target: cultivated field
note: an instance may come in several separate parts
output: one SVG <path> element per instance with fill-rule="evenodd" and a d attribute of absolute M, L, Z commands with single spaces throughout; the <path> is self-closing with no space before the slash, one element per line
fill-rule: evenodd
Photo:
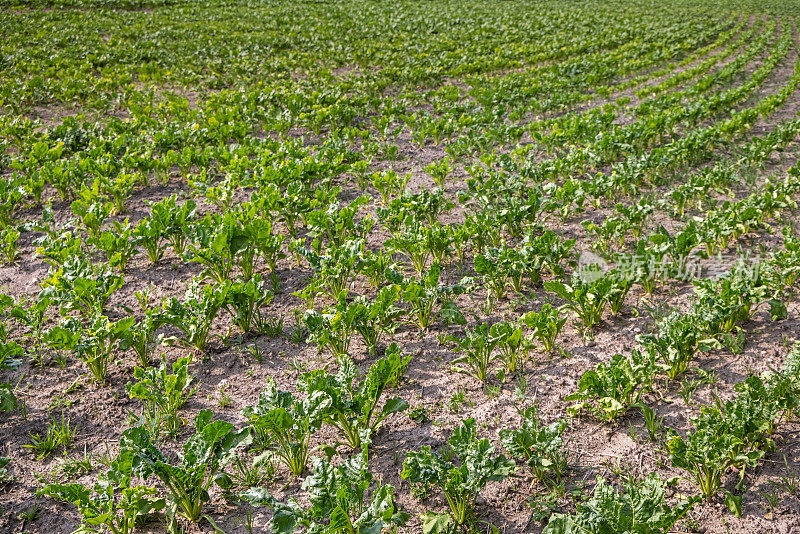
<path fill-rule="evenodd" d="M 788 0 L 745 2 L 576 0 L 502 1 L 0 0 L 0 533 L 179 532 L 360 534 L 753 532 L 800 532 L 800 305 L 799 139 L 800 135 L 800 6 Z"/>

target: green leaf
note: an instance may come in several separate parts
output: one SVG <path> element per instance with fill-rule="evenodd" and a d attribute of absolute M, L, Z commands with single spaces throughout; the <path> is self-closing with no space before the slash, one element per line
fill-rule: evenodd
<path fill-rule="evenodd" d="M 274 508 L 277 501 L 266 488 L 260 487 L 252 487 L 247 490 L 239 494 L 240 498 L 255 506 L 266 506 L 272 508 Z"/>
<path fill-rule="evenodd" d="M 348 513 L 342 506 L 336 506 L 330 513 L 330 528 L 332 532 L 352 532 L 353 530 L 352 522 Z"/>
<path fill-rule="evenodd" d="M 219 473 L 213 477 L 213 482 L 223 490 L 229 490 L 235 485 L 230 477 L 230 476 L 225 473 Z"/>
<path fill-rule="evenodd" d="M 768 300 L 770 307 L 770 313 L 772 321 L 782 320 L 788 318 L 788 311 L 786 305 L 781 301 L 776 299 Z"/>
<path fill-rule="evenodd" d="M 572 534 L 576 532 L 573 527 L 575 526 L 571 517 L 563 514 L 553 514 L 550 518 L 546 527 L 542 530 L 542 534 Z"/>
<path fill-rule="evenodd" d="M 223 530 L 222 530 L 210 516 L 206 514 L 205 514 L 201 517 L 207 520 L 214 530 L 214 534 L 228 534 Z"/>
<path fill-rule="evenodd" d="M 409 403 L 403 399 L 399 398 L 392 398 L 387 400 L 383 408 L 382 413 L 385 414 L 399 413 L 405 410 L 409 407 Z"/>
<path fill-rule="evenodd" d="M 443 323 L 448 324 L 465 325 L 467 324 L 467 320 L 454 301 L 448 300 L 442 303 L 440 312 L 439 313 Z"/>
<path fill-rule="evenodd" d="M 727 491 L 726 490 L 725 504 L 732 513 L 737 517 L 742 517 L 742 495 L 735 495 Z"/>
<path fill-rule="evenodd" d="M 421 515 L 422 529 L 423 534 L 439 534 L 447 532 L 448 529 L 452 521 L 448 514 L 436 513 L 431 512 Z"/>
<path fill-rule="evenodd" d="M 4 383 L 0 383 L 0 412 L 11 411 L 18 409 L 18 402 L 16 397 L 13 392 L 11 384 Z"/>

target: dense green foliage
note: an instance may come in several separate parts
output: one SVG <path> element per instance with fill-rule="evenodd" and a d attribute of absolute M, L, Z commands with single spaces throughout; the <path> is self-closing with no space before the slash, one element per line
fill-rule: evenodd
<path fill-rule="evenodd" d="M 737 516 L 765 455 L 780 450 L 780 426 L 798 415 L 798 352 L 778 321 L 795 321 L 800 245 L 797 222 L 800 49 L 794 35 L 799 8 L 786 0 L 546 1 L 492 2 L 437 0 L 426 2 L 187 0 L 0 0 L 0 274 L 11 283 L 0 290 L 0 434 L 29 457 L 0 458 L 0 485 L 14 486 L 14 506 L 29 500 L 31 483 L 44 495 L 78 506 L 82 531 L 131 532 L 163 508 L 171 532 L 190 522 L 219 520 L 212 503 L 223 496 L 249 518 L 240 525 L 251 531 L 253 507 L 264 506 L 275 533 L 379 534 L 406 524 L 426 534 L 462 530 L 523 531 L 535 518 L 547 532 L 665 532 L 723 493 Z M 597 477 L 595 426 L 617 433 L 625 422 L 635 443 L 639 411 L 644 417 L 653 469 L 676 469 L 686 481 L 615 471 Z M 45 474 L 34 465 L 83 441 L 82 431 L 110 425 L 116 456 L 103 455 L 106 472 L 92 473 L 96 451 Z M 522 507 L 523 483 L 537 485 L 524 519 L 500 517 Z M 785 362 L 768 373 L 756 353 L 765 343 Z M 681 399 L 690 417 L 665 421 L 656 414 Z M 67 376 L 71 384 L 54 396 L 29 390 Z M 742 383 L 719 383 L 716 368 L 730 367 Z M 80 390 L 94 403 L 93 413 L 68 395 Z M 21 488 L 9 468 L 37 474 Z M 421 506 L 400 506 L 409 483 Z M 665 488 L 676 483 L 692 496 L 677 500 Z M 104 406 L 121 400 L 132 403 L 120 416 Z M 277 496 L 298 479 L 298 498 Z M 575 467 L 573 451 L 594 446 Z M 710 387 L 703 397 L 691 398 L 701 383 Z"/>

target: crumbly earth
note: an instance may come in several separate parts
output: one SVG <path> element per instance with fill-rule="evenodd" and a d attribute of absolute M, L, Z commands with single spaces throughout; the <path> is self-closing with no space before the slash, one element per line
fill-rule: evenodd
<path fill-rule="evenodd" d="M 425 331 L 405 322 L 372 356 L 358 338 L 349 352 L 363 373 L 391 340 L 413 357 L 403 380 L 391 393 L 428 412 L 427 420 L 416 422 L 405 413 L 391 415 L 373 437 L 368 465 L 377 478 L 394 486 L 398 504 L 413 517 L 399 532 L 420 533 L 419 514 L 447 509 L 443 495 L 433 492 L 422 501 L 412 496 L 411 485 L 399 476 L 405 454 L 426 445 L 440 450 L 462 419 L 475 418 L 480 432 L 500 449 L 498 431 L 520 425 L 522 407 L 536 403 L 545 423 L 568 416 L 565 396 L 575 391 L 580 375 L 617 353 L 628 354 L 638 346 L 636 335 L 652 331 L 654 309 L 687 310 L 693 292 L 691 283 L 669 281 L 647 295 L 635 284 L 618 315 L 606 314 L 589 343 L 569 320 L 552 355 L 531 350 L 520 373 L 503 381 L 493 376 L 486 385 L 454 368 L 452 345 L 441 342 L 446 335 L 461 336 L 464 326 L 436 324 Z M 119 353 L 105 385 L 90 381 L 84 364 L 71 355 L 44 350 L 38 363 L 27 355 L 18 371 L 3 371 L 3 379 L 12 381 L 22 409 L 0 415 L 0 455 L 12 458 L 10 469 L 15 481 L 0 487 L 0 532 L 71 533 L 81 522 L 75 507 L 35 494 L 46 482 L 75 480 L 88 484 L 97 479 L 103 459 L 115 454 L 121 433 L 130 427 L 142 404 L 125 393 L 137 363 L 132 351 Z M 224 312 L 214 322 L 211 345 L 203 351 L 161 344 L 155 354 L 170 361 L 190 354 L 197 390 L 179 413 L 187 423 L 175 438 L 160 444 L 174 454 L 192 433 L 191 421 L 204 408 L 239 427 L 247 423 L 241 409 L 256 404 L 268 377 L 275 379 L 281 389 L 294 391 L 301 371 L 337 365 L 333 357 L 313 344 L 292 342 L 288 334 L 305 302 L 294 294 L 306 286 L 314 271 L 290 254 L 277 265 L 280 289 L 267 308 L 271 318 L 285 317 L 282 336 L 241 335 Z M 611 424 L 584 417 L 571 419 L 566 433 L 571 466 L 562 487 L 546 487 L 522 469 L 502 482 L 491 482 L 477 500 L 478 532 L 493 524 L 501 533 L 540 532 L 547 522 L 549 507 L 569 511 L 590 492 L 598 475 L 618 485 L 624 472 L 640 479 L 653 471 L 665 478 L 685 474 L 670 466 L 663 444 L 650 442 L 640 413 L 633 411 Z M 800 302 L 791 298 L 786 319 L 773 323 L 767 309 L 760 309 L 749 322 L 741 325 L 747 340 L 741 355 L 719 349 L 696 357 L 685 377 L 675 383 L 657 377 L 658 392 L 643 399 L 663 418 L 664 426 L 685 433 L 702 407 L 734 397 L 734 386 L 751 374 L 780 368 L 800 330 Z M 800 472 L 800 423 L 793 419 L 778 426 L 775 445 L 748 476 L 741 519 L 732 515 L 720 500 L 698 503 L 677 530 L 683 532 L 800 532 L 800 501 L 775 485 L 784 477 Z M 152 306 L 169 297 L 183 297 L 186 283 L 203 269 L 168 252 L 154 265 L 140 252 L 125 271 L 125 284 L 105 306 L 109 318 L 144 317 L 138 294 L 146 290 Z M 470 325 L 514 319 L 549 302 L 564 303 L 540 286 L 487 302 L 486 288 L 480 286 L 457 300 Z M 16 299 L 35 298 L 51 266 L 36 252 L 39 231 L 22 232 L 17 260 L 0 267 L 0 290 Z M 374 160 L 371 169 L 412 173 L 407 188 L 413 193 L 436 186 L 424 167 L 445 157 L 447 142 L 417 144 L 406 129 L 392 143 L 399 151 L 397 160 Z M 215 205 L 193 191 L 176 166 L 165 184 L 155 181 L 135 187 L 124 214 L 110 217 L 103 228 L 127 219 L 133 225 L 150 214 L 149 204 L 176 193 L 179 199 L 195 198 L 200 214 L 220 211 Z M 252 513 L 253 532 L 266 532 L 271 512 L 227 500 L 215 489 L 207 511 L 220 529 L 229 534 L 247 532 L 246 514 Z M 600 222 L 613 213 L 613 201 L 598 207 L 590 205 L 564 223 L 555 215 L 543 223 L 565 239 L 577 239 L 576 254 L 590 249 L 594 239 L 581 224 L 585 219 Z M 68 417 L 78 434 L 70 448 L 41 459 L 28 447 L 32 434 L 43 434 L 51 418 Z M 797 28 L 785 17 L 777 30 L 792 32 L 792 49 L 751 97 L 738 105 L 742 110 L 784 86 L 795 71 L 798 58 Z M 456 206 L 439 219 L 444 224 L 461 224 L 473 207 L 457 201 L 477 157 L 458 162 L 444 189 Z M 779 247 L 782 226 L 800 227 L 796 211 L 790 211 L 758 233 L 743 235 L 737 244 L 747 250 Z M 776 113 L 759 121 L 745 138 L 762 135 L 799 113 L 800 93 L 795 90 Z M 342 202 L 366 193 L 373 199 L 359 215 L 375 217 L 380 195 L 372 188 L 360 189 L 352 172 L 336 177 Z M 280 466 L 268 487 L 280 501 L 292 497 L 308 502 L 300 481 Z M 757 172 L 756 185 L 769 175 L 786 176 L 787 169 L 796 163 L 798 145 L 792 142 L 784 152 L 771 156 Z M 24 114 L 39 121 L 42 130 L 59 124 L 76 110 L 53 104 L 27 108 Z M 54 223 L 62 228 L 76 225 L 70 205 L 47 185 L 42 197 L 51 200 Z M 160 86 L 160 92 L 182 96 L 189 108 L 202 108 L 214 90 Z M 327 136 L 304 127 L 294 127 L 282 134 L 271 131 L 256 133 L 318 146 Z M 464 264 L 451 260 L 443 270 L 446 283 L 475 275 L 470 254 Z M 697 377 L 696 368 L 716 373 L 716 383 L 698 383 L 688 403 L 680 393 L 687 381 Z M 684 222 L 658 209 L 645 228 L 680 228 Z M 574 108 L 582 112 L 632 94 L 628 88 Z M 367 249 L 380 250 L 390 232 L 379 225 L 367 236 Z M 29 205 L 15 212 L 19 223 L 42 220 L 41 205 Z M 714 196 L 719 200 L 744 197 L 751 185 L 742 183 Z M 335 430 L 326 426 L 312 439 L 315 446 L 337 441 Z M 375 290 L 360 276 L 352 289 L 353 294 L 375 296 Z M 684 479 L 668 495 L 672 501 L 695 491 Z M 345 65 L 331 72 L 335 78 L 357 77 L 362 69 Z M 762 65 L 768 48 L 739 75 L 744 80 Z M 708 165 L 737 154 L 735 145 L 717 151 Z M 209 522 L 182 525 L 186 532 L 214 532 Z M 160 516 L 136 532 L 164 532 Z M 89 470 L 69 470 L 73 459 L 91 459 Z M 143 17 L 171 7 L 156 4 L 137 15 Z M 407 111 L 430 111 L 434 108 L 418 102 Z M 654 187 L 653 196 L 665 195 L 672 185 Z M 55 326 L 60 318 L 53 309 L 45 327 Z M 731 473 L 723 483 L 733 491 L 737 477 Z M 125 108 L 108 113 L 129 121 Z M 243 187 L 236 199 L 245 201 L 252 191 Z M 763 16 L 746 14 L 748 28 Z M 516 145 L 500 146 L 496 153 L 510 153 Z M 169 326 L 159 331 L 166 336 L 179 334 Z M 518 145 L 536 144 L 527 133 Z M 713 67 L 719 72 L 737 54 Z M 620 125 L 636 120 L 631 116 L 620 116 Z M 19 338 L 29 352 L 35 349 L 27 339 Z M 694 81 L 690 80 L 671 90 L 680 91 Z M 4 177 L 12 175 L 12 169 L 2 165 Z M 653 86 L 667 75 L 645 81 Z M 267 276 L 268 268 L 260 263 L 257 270 Z M 406 265 L 403 269 L 408 277 L 415 272 Z M 777 491 L 777 505 L 769 501 Z"/>

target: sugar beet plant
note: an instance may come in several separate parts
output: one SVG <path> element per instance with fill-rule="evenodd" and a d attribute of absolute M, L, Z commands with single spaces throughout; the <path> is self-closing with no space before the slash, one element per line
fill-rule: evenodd
<path fill-rule="evenodd" d="M 265 488 L 253 487 L 240 496 L 252 504 L 273 508 L 273 517 L 269 524 L 270 531 L 276 534 L 287 534 L 295 532 L 298 527 L 304 527 L 306 532 L 345 533 L 379 533 L 405 524 L 409 515 L 401 511 L 395 502 L 393 487 L 374 480 L 373 474 L 368 471 L 367 452 L 365 447 L 360 453 L 346 460 L 341 465 L 334 465 L 322 458 L 316 458 L 311 472 L 303 483 L 303 489 L 308 490 L 311 507 L 305 508 L 294 497 L 286 503 L 279 502 Z"/>
<path fill-rule="evenodd" d="M 309 372 L 300 377 L 299 385 L 316 403 L 315 417 L 335 427 L 349 447 L 357 449 L 371 441 L 371 436 L 385 419 L 392 414 L 404 411 L 409 407 L 408 402 L 400 398 L 380 399 L 390 382 L 396 382 L 404 370 L 407 363 L 399 351 L 387 351 L 387 355 L 373 363 L 363 379 L 359 379 L 356 366 L 348 356 L 340 356 L 338 360 L 339 370 L 336 375 L 332 375 L 323 370 Z"/>
<path fill-rule="evenodd" d="M 522 316 L 521 320 L 528 328 L 530 337 L 540 342 L 542 347 L 541 350 L 546 353 L 550 353 L 556 347 L 556 340 L 566 322 L 567 318 L 561 315 L 559 309 L 554 307 L 549 303 L 545 303 L 538 312 L 531 311 Z"/>
<path fill-rule="evenodd" d="M 68 257 L 58 269 L 51 269 L 49 275 L 42 284 L 42 298 L 47 298 L 49 302 L 59 307 L 59 311 L 63 316 L 75 312 L 85 318 L 91 318 L 98 314 L 102 314 L 106 304 L 114 293 L 124 285 L 124 278 L 120 275 L 114 274 L 109 267 L 95 264 L 78 254 Z"/>
<path fill-rule="evenodd" d="M 196 391 L 197 387 L 192 388 L 193 378 L 188 372 L 189 359 L 184 357 L 177 360 L 171 367 L 170 373 L 165 358 L 159 367 L 135 368 L 134 373 L 135 383 L 128 383 L 125 389 L 131 398 L 140 399 L 144 404 L 140 415 L 136 417 L 138 425 L 146 428 L 152 437 L 157 440 L 163 433 L 170 437 L 174 437 L 184 422 L 179 418 L 178 411 Z"/>
<path fill-rule="evenodd" d="M 213 484 L 220 482 L 224 468 L 235 456 L 236 449 L 250 439 L 249 429 L 235 430 L 231 423 L 213 420 L 213 414 L 208 410 L 202 410 L 195 420 L 195 432 L 184 445 L 183 450 L 177 461 L 170 461 L 153 442 L 147 430 L 140 427 L 135 427 L 124 432 L 120 442 L 120 451 L 130 461 L 132 475 L 145 480 L 154 477 L 159 479 L 168 489 L 168 516 L 174 517 L 178 514 L 193 522 L 202 520 L 204 507 L 211 499 L 209 490 Z"/>
<path fill-rule="evenodd" d="M 402 286 L 402 300 L 410 306 L 410 318 L 414 324 L 423 329 L 430 327 L 437 318 L 447 324 L 466 324 L 466 320 L 453 298 L 468 291 L 469 283 L 463 279 L 460 284 L 445 285 L 440 282 L 442 269 L 440 265 L 434 263 L 428 270 L 426 275 L 419 281 L 405 280 Z"/>
<path fill-rule="evenodd" d="M 762 377 L 754 375 L 736 387 L 738 394 L 734 400 L 704 410 L 700 416 L 692 420 L 694 428 L 685 437 L 674 431 L 669 432 L 668 448 L 672 464 L 685 471 L 704 499 L 711 500 L 717 495 L 723 485 L 723 476 L 733 468 L 738 471 L 740 484 L 744 477 L 747 469 L 754 468 L 765 452 L 774 446 L 772 438 L 778 424 L 792 416 L 800 406 L 797 383 L 798 364 L 800 353 L 796 347 L 789 357 L 782 372 L 771 372 Z"/>
<path fill-rule="evenodd" d="M 178 329 L 182 334 L 183 338 L 170 338 L 194 347 L 199 350 L 203 350 L 208 342 L 213 322 L 219 312 L 228 301 L 229 282 L 216 286 L 205 283 L 195 277 L 189 283 L 183 301 L 174 297 L 166 300 L 162 305 L 161 311 L 155 315 L 153 319 L 156 325 L 170 325 Z M 232 309 L 236 309 L 231 302 Z"/>
<path fill-rule="evenodd" d="M 114 458 L 108 469 L 92 487 L 77 482 L 65 484 L 56 483 L 48 484 L 36 493 L 75 505 L 82 517 L 81 532 L 102 532 L 106 529 L 113 534 L 131 534 L 154 512 L 164 509 L 166 500 L 157 496 L 158 492 L 154 487 L 132 484 L 133 472 L 133 460 L 130 452 L 124 452 Z"/>
<path fill-rule="evenodd" d="M 556 513 L 551 516 L 543 532 L 547 534 L 566 534 L 572 532 L 615 532 L 664 533 L 672 531 L 677 522 L 687 515 L 697 499 L 691 498 L 672 505 L 666 500 L 667 488 L 665 482 L 657 475 L 652 473 L 640 481 L 628 481 L 623 484 L 624 492 L 619 492 L 602 477 L 598 477 L 590 500 L 577 504 L 577 511 L 573 514 Z"/>
<path fill-rule="evenodd" d="M 655 353 L 666 366 L 666 375 L 673 380 L 686 371 L 688 365 L 699 350 L 716 348 L 720 345 L 714 338 L 704 338 L 704 333 L 698 330 L 696 318 L 691 316 L 673 312 L 657 324 L 658 333 L 639 336 L 638 341 L 648 350 Z"/>
<path fill-rule="evenodd" d="M 257 405 L 244 408 L 243 413 L 250 422 L 256 445 L 273 451 L 294 476 L 300 476 L 306 471 L 311 452 L 311 439 L 314 433 L 320 429 L 323 421 L 318 413 L 319 399 L 307 397 L 299 400 L 292 393 L 278 390 L 274 380 L 269 380 L 265 389 L 261 394 Z"/>
<path fill-rule="evenodd" d="M 428 487 L 435 487 L 444 493 L 448 504 L 448 512 L 444 514 L 438 513 L 427 513 L 422 518 L 423 529 L 427 532 L 445 532 L 452 528 L 459 528 L 469 525 L 476 519 L 475 500 L 489 482 L 502 480 L 515 470 L 515 462 L 506 458 L 502 454 L 494 455 L 494 448 L 486 438 L 478 439 L 475 419 L 466 419 L 463 424 L 455 429 L 448 443 L 454 454 L 451 461 L 432 451 L 430 446 L 423 446 L 420 452 L 409 452 L 403 464 L 402 476 L 405 480 Z"/>
<path fill-rule="evenodd" d="M 544 287 L 565 301 L 565 307 L 574 313 L 577 324 L 586 339 L 593 338 L 593 329 L 601 322 L 603 312 L 608 302 L 614 283 L 613 278 L 599 273 L 597 278 L 592 271 L 581 273 L 576 271 L 572 276 L 568 284 L 555 281 L 545 282 Z"/>
<path fill-rule="evenodd" d="M 13 371 L 19 368 L 22 362 L 20 358 L 15 357 L 23 355 L 23 348 L 15 342 L 0 344 L 0 370 L 9 370 Z M 8 412 L 16 410 L 20 404 L 14 392 L 14 384 L 10 381 L 8 382 L 0 382 L 0 412 Z"/>
<path fill-rule="evenodd" d="M 473 329 L 466 328 L 462 339 L 449 335 L 448 340 L 454 344 L 454 349 L 458 352 L 462 352 L 462 355 L 453 360 L 456 369 L 470 374 L 482 382 L 486 382 L 490 375 L 492 362 L 497 358 L 494 350 L 499 340 L 490 334 L 490 326 L 485 323 L 478 325 Z"/>
<path fill-rule="evenodd" d="M 238 280 L 228 286 L 224 284 L 225 300 L 223 306 L 230 314 L 233 322 L 245 335 L 249 334 L 254 326 L 265 324 L 265 312 L 262 308 L 269 304 L 275 295 L 268 289 L 259 272 L 245 280 Z"/>
<path fill-rule="evenodd" d="M 601 363 L 594 369 L 585 372 L 578 381 L 578 391 L 564 397 L 565 401 L 579 401 L 569 407 L 570 413 L 576 414 L 586 411 L 602 420 L 610 421 L 622 416 L 629 410 L 640 403 L 644 393 L 652 389 L 654 375 L 660 368 L 653 356 L 634 349 L 629 358 L 620 354 L 614 355 L 608 363 Z"/>
<path fill-rule="evenodd" d="M 504 429 L 500 431 L 500 438 L 504 447 L 512 457 L 520 459 L 523 463 L 529 467 L 535 479 L 542 483 L 552 479 L 558 481 L 567 473 L 569 454 L 565 447 L 563 435 L 567 425 L 566 421 L 561 420 L 545 425 L 540 421 L 537 408 L 533 406 L 522 411 L 523 420 L 520 429 Z"/>
<path fill-rule="evenodd" d="M 14 459 L 14 469 L 32 470 L 31 457 L 44 458 L 75 435 L 63 417 L 29 439 L 9 430 L 77 399 L 77 388 L 123 385 L 132 400 L 118 458 L 96 454 L 108 470 L 88 473 L 88 459 L 65 458 L 42 492 L 78 507 L 82 531 L 130 532 L 163 507 L 171 530 L 209 514 L 215 485 L 241 509 L 243 528 L 253 529 L 253 505 L 267 505 L 273 532 L 372 534 L 394 530 L 407 520 L 384 477 L 405 458 L 402 473 L 416 497 L 439 490 L 448 507 L 423 516 L 423 533 L 480 530 L 477 496 L 490 484 L 512 474 L 537 485 L 533 520 L 550 517 L 545 532 L 658 532 L 675 530 L 693 504 L 713 531 L 706 502 L 722 496 L 734 505 L 764 455 L 780 446 L 775 430 L 797 411 L 795 355 L 781 370 L 758 374 L 769 362 L 751 356 L 781 339 L 764 319 L 792 321 L 800 260 L 796 216 L 800 169 L 796 164 L 800 119 L 794 116 L 800 79 L 793 28 L 800 10 L 787 0 L 699 2 L 481 2 L 226 2 L 222 18 L 215 4 L 138 0 L 105 0 L 36 1 L 0 16 L 4 57 L 0 69 L 0 270 L 10 296 L 0 296 L 0 424 L 12 447 L 34 451 Z M 586 432 L 585 421 L 560 416 L 590 415 L 617 433 L 620 420 L 640 408 L 653 443 L 663 436 L 670 466 L 687 479 L 699 495 L 681 503 L 669 496 L 659 476 L 600 478 L 568 507 L 552 512 L 551 505 L 572 482 L 568 437 Z M 184 428 L 184 403 L 205 404 L 210 398 L 194 367 L 221 369 L 244 386 L 268 374 L 263 392 L 236 428 L 202 410 L 192 429 Z M 449 421 L 443 412 L 507 405 L 511 394 L 519 406 L 533 399 L 544 411 L 524 410 L 516 428 L 504 420 L 465 421 L 439 453 L 404 441 L 396 415 L 408 409 L 422 434 Z M 682 379 L 684 401 L 701 380 L 718 389 L 725 402 L 697 396 L 688 426 L 659 432 L 656 416 Z M 542 398 L 559 378 L 549 371 L 580 363 L 554 360 L 557 355 L 593 361 L 564 400 Z M 304 480 L 295 498 L 277 500 L 259 470 Z M 74 377 L 76 369 L 90 377 L 44 399 L 30 388 L 48 391 L 52 376 Z M 722 364 L 747 376 L 732 399 L 724 378 L 707 367 Z M 241 389 L 220 386 L 214 395 L 226 421 Z M 439 380 L 451 368 L 472 375 L 485 389 L 466 402 L 469 380 L 459 375 Z M 21 514 L 19 530 L 42 530 L 33 508 Z M 609 357 L 608 346 L 635 335 L 637 346 Z M 242 382 L 235 360 L 246 352 L 255 359 Z M 393 441 L 394 465 L 368 455 L 385 449 Z M 406 381 L 412 349 L 426 354 Z M 259 466 L 235 455 L 246 446 L 259 457 Z M 489 440 L 496 437 L 516 464 L 495 452 Z M 27 488 L 14 486 L 8 495 L 30 501 Z M 477 428 L 483 425 L 500 432 L 478 440 Z M 511 492 L 507 510 L 518 509 L 520 494 Z M 156 358 L 161 343 L 169 344 L 168 360 Z M 413 411 L 407 404 L 411 391 L 420 393 Z M 551 360 L 537 363 L 535 347 Z"/>
<path fill-rule="evenodd" d="M 119 352 L 128 347 L 127 333 L 136 321 L 133 317 L 129 317 L 114 321 L 103 315 L 97 315 L 88 326 L 84 327 L 78 319 L 69 319 L 45 332 L 42 340 L 50 347 L 57 350 L 69 350 L 85 363 L 94 381 L 101 384 L 105 382 L 111 365 L 117 358 Z"/>

